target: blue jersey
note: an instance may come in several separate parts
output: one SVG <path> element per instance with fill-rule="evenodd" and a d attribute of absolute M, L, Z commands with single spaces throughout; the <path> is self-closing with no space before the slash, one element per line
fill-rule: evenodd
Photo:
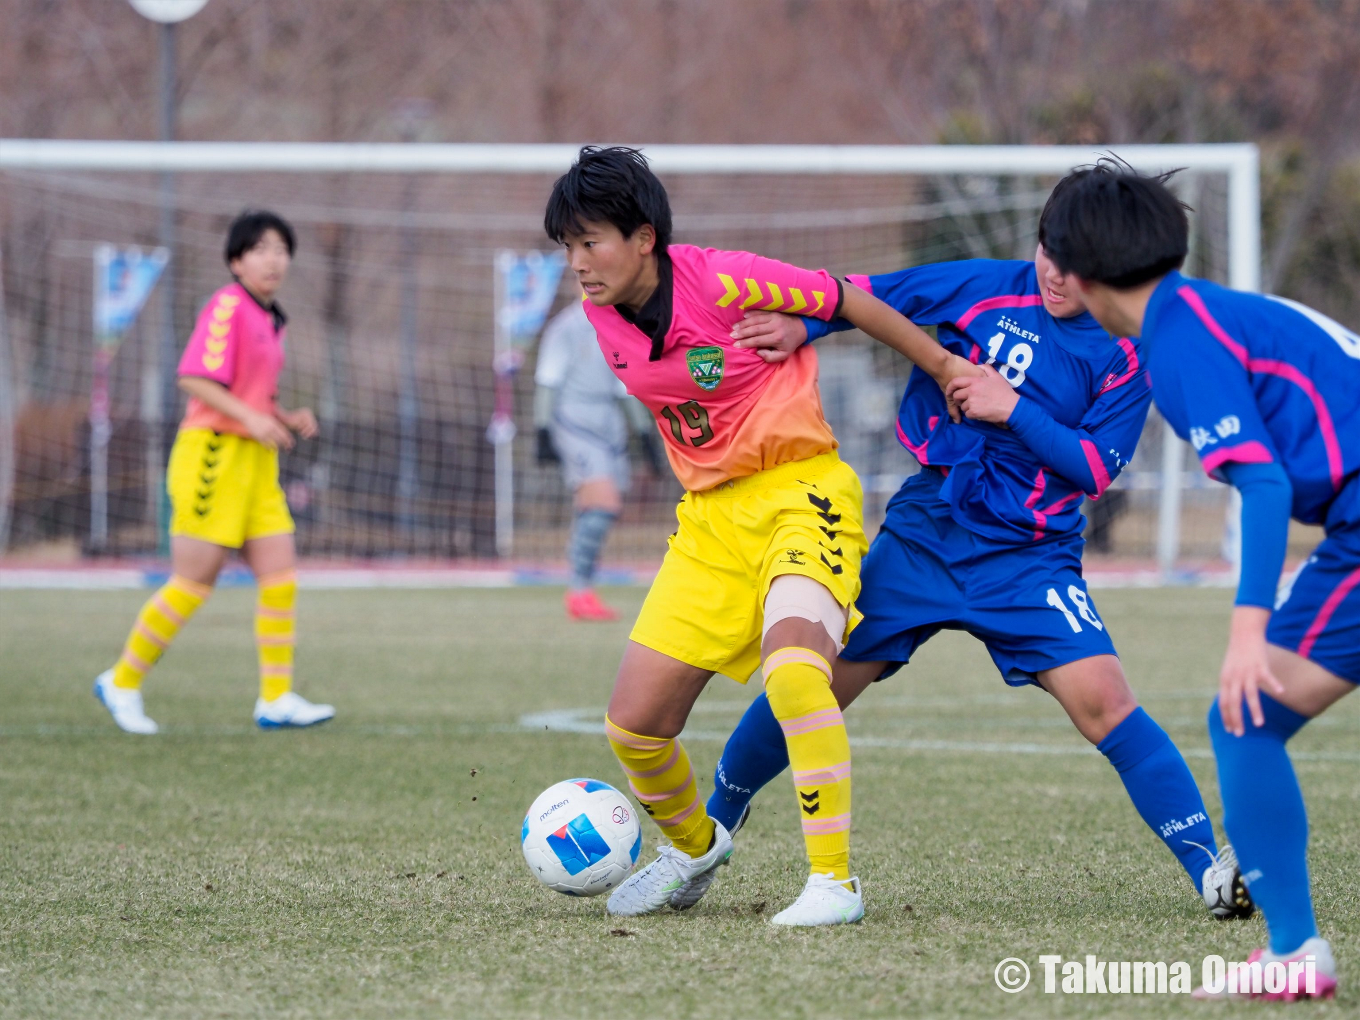
<path fill-rule="evenodd" d="M 903 397 L 897 421 L 897 438 L 923 465 L 940 469 L 948 476 L 940 492 L 961 527 L 1002 542 L 1032 542 L 1080 534 L 1085 522 L 1078 509 L 1085 493 L 1096 499 L 1131 459 L 1152 399 L 1137 344 L 1110 336 L 1088 313 L 1057 319 L 1044 308 L 1034 263 L 1025 261 L 973 260 L 927 265 L 885 275 L 848 277 L 917 323 L 937 326 L 940 344 L 975 363 L 992 363 L 1022 398 L 1008 427 L 970 420 L 952 424 L 941 388 L 926 373 L 913 371 Z M 849 324 L 806 321 L 810 339 Z"/>
<path fill-rule="evenodd" d="M 1143 340 L 1157 406 L 1179 436 L 1193 444 L 1207 473 L 1223 481 L 1222 466 L 1228 463 L 1279 463 L 1292 485 L 1292 516 L 1306 523 L 1342 524 L 1330 510 L 1348 480 L 1360 470 L 1360 337 L 1307 307 L 1283 299 L 1239 292 L 1172 272 L 1156 288 L 1144 313 Z M 1356 515 L 1348 500 L 1336 508 L 1350 523 Z"/>

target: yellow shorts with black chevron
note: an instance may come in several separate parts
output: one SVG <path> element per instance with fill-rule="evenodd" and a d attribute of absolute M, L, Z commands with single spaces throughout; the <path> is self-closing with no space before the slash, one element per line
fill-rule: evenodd
<path fill-rule="evenodd" d="M 860 560 L 868 548 L 862 521 L 862 489 L 854 470 L 832 452 L 780 466 L 700 492 L 687 492 L 677 508 L 678 527 L 630 637 L 634 641 L 689 664 L 718 672 L 744 684 L 759 667 L 764 601 L 773 578 L 786 574 L 803 574 L 823 584 L 849 612 L 846 636 L 861 618 L 853 605 L 860 588 Z"/>
<path fill-rule="evenodd" d="M 279 480 L 278 453 L 249 438 L 198 428 L 180 430 L 172 449 L 167 470 L 167 489 L 172 507 L 170 534 L 194 538 L 229 548 L 240 548 L 246 540 L 294 532 L 294 525 Z"/>

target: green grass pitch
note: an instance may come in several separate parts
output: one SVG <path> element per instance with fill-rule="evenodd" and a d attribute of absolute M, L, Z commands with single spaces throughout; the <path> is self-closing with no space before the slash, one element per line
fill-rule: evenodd
<path fill-rule="evenodd" d="M 856 748 L 853 865 L 865 884 L 864 923 L 825 931 L 775 931 L 767 920 L 800 891 L 805 867 L 792 796 L 783 778 L 762 796 L 730 866 L 701 906 L 688 913 L 611 922 L 601 899 L 578 901 L 542 890 L 525 869 L 516 840 L 525 807 L 550 782 L 585 774 L 623 785 L 603 736 L 521 725 L 524 714 L 561 710 L 563 719 L 599 720 L 628 629 L 567 623 L 555 590 L 302 592 L 298 689 L 339 706 L 338 720 L 314 732 L 260 734 L 249 721 L 255 692 L 249 590 L 224 590 L 213 597 L 147 683 L 149 713 L 165 727 L 155 739 L 121 735 L 88 692 L 93 675 L 111 662 L 143 593 L 0 591 L 0 1017 L 797 1016 L 1261 1016 L 1264 1006 L 1195 1003 L 1184 997 L 1043 995 L 1037 956 L 1191 962 L 1194 977 L 1206 952 L 1238 960 L 1264 939 L 1261 922 L 1212 922 L 1175 863 L 1133 812 L 1112 769 L 1085 745 L 1046 694 L 1004 687 L 979 644 L 961 635 L 941 635 L 904 674 L 870 691 L 847 715 Z M 1187 753 L 1217 822 L 1218 800 L 1204 726 L 1231 599 L 1226 591 L 1174 590 L 1098 593 L 1137 693 Z M 1342 1000 L 1308 1016 L 1356 1015 L 1360 963 L 1360 702 L 1352 699 L 1309 728 L 1292 744 L 1313 820 L 1312 863 L 1321 925 L 1342 963 Z M 724 737 L 755 691 L 717 678 L 698 706 L 689 743 L 705 790 Z M 1005 956 L 1028 960 L 1037 980 L 1013 997 L 997 991 L 992 969 Z M 641 592 L 608 593 L 631 613 Z"/>

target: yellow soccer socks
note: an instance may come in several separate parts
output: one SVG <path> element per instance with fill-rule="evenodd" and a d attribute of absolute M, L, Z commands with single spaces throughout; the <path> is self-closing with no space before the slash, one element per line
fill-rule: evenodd
<path fill-rule="evenodd" d="M 784 733 L 795 784 L 805 842 L 813 873 L 831 874 L 839 881 L 849 880 L 849 834 L 851 814 L 851 754 L 842 714 L 830 689 L 831 667 L 821 655 L 804 647 L 786 647 L 769 654 L 764 665 L 765 685 L 769 704 Z"/>
<path fill-rule="evenodd" d="M 288 571 L 258 578 L 258 597 L 255 618 L 255 629 L 260 671 L 260 697 L 268 703 L 291 690 L 292 684 L 295 638 L 295 608 L 297 587 L 296 572 Z"/>
<path fill-rule="evenodd" d="M 696 858 L 707 852 L 714 838 L 714 823 L 708 816 L 699 797 L 691 761 L 679 740 L 638 735 L 618 727 L 606 715 L 606 730 L 610 744 L 628 778 L 630 788 L 645 810 L 677 848 Z"/>
<path fill-rule="evenodd" d="M 139 689 L 145 675 L 155 664 L 186 622 L 201 605 L 212 591 L 211 586 L 199 584 L 177 575 L 172 575 L 168 582 L 143 606 L 126 641 L 124 649 L 114 669 L 113 686 L 128 689 Z"/>

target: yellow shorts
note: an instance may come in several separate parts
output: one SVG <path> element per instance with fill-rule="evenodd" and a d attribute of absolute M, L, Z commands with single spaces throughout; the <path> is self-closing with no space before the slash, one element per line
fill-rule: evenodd
<path fill-rule="evenodd" d="M 632 640 L 691 665 L 721 673 L 744 684 L 759 667 L 764 601 L 773 578 L 785 574 L 801 574 L 822 583 L 849 612 L 846 636 L 861 618 L 852 605 L 860 590 L 860 560 L 868 548 L 862 521 L 862 489 L 854 470 L 833 452 L 781 466 L 701 492 L 686 492 L 677 509 L 679 526 L 630 636 Z"/>
<path fill-rule="evenodd" d="M 294 525 L 279 480 L 278 453 L 251 439 L 201 428 L 181 429 L 172 448 L 167 471 L 167 489 L 172 507 L 170 534 L 186 536 L 230 548 L 240 548 L 246 540 L 294 532 Z"/>

